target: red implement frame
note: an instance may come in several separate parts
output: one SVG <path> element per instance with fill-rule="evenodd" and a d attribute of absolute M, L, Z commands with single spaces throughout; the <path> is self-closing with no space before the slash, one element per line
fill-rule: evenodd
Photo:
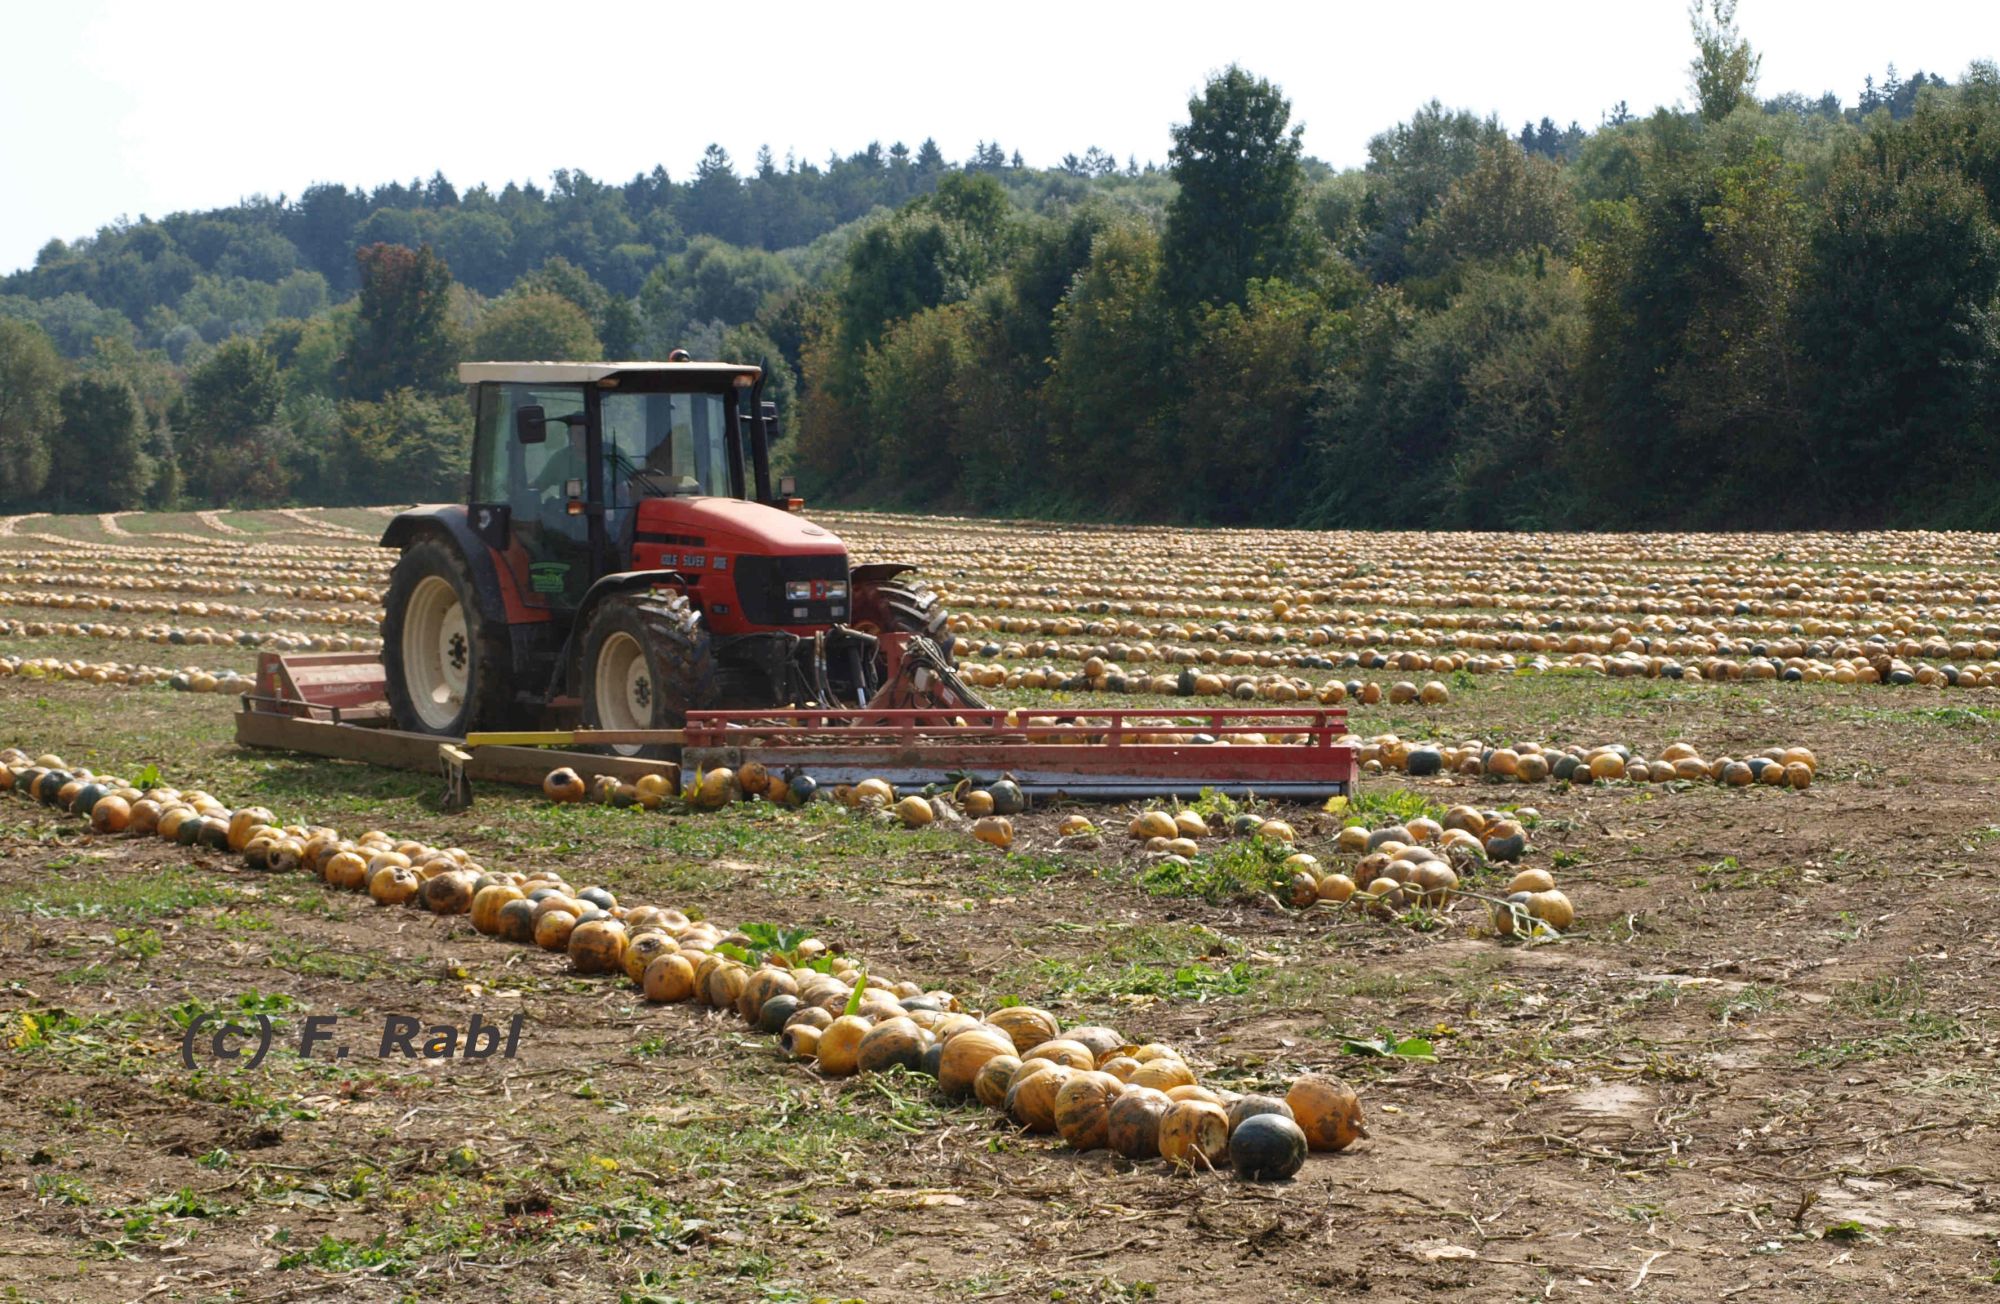
<path fill-rule="evenodd" d="M 282 654 L 267 652 L 259 653 L 254 696 L 261 710 L 298 717 L 356 720 L 387 719 L 389 710 L 386 700 L 385 673 L 376 653 Z"/>
<path fill-rule="evenodd" d="M 826 785 L 877 776 L 900 786 L 929 784 L 957 774 L 990 781 L 1008 774 L 1029 792 L 1118 800 L 1174 795 L 1192 798 L 1204 790 L 1310 800 L 1350 793 L 1357 775 L 1356 748 L 1346 737 L 1344 710 L 1320 707 L 1181 711 L 827 710 L 690 711 L 685 722 L 683 772 L 756 761 L 775 771 L 796 768 Z"/>

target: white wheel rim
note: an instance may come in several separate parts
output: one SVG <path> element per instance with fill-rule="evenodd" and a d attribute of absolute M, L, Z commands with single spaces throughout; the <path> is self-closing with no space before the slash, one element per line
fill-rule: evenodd
<path fill-rule="evenodd" d="M 439 576 L 427 576 L 416 585 L 406 611 L 401 648 L 406 682 L 414 709 L 422 724 L 439 731 L 455 723 L 463 709 L 471 665 L 472 650 L 465 615 L 454 586 Z"/>
<path fill-rule="evenodd" d="M 654 691 L 644 649 L 637 639 L 625 632 L 613 632 L 600 645 L 594 676 L 594 693 L 599 727 L 608 730 L 647 729 L 653 727 Z M 640 749 L 636 743 L 615 746 L 620 753 L 631 754 Z"/>

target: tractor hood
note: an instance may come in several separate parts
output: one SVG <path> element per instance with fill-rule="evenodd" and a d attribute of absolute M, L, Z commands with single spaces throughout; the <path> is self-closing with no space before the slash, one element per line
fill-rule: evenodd
<path fill-rule="evenodd" d="M 670 536 L 678 546 L 771 556 L 845 554 L 845 543 L 834 533 L 795 514 L 758 503 L 723 497 L 698 496 L 644 499 L 639 505 L 635 539 L 645 543 L 659 536 Z"/>

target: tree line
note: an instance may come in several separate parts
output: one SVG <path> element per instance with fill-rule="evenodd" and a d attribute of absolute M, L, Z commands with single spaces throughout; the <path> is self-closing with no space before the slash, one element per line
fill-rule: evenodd
<path fill-rule="evenodd" d="M 1130 205 L 1172 187 L 1159 170 L 1090 149 L 1039 170 L 990 141 L 954 164 L 928 139 L 917 149 L 875 144 L 821 167 L 759 152 L 754 172 L 739 177 L 726 151 L 711 145 L 692 178 L 676 183 L 659 167 L 620 186 L 562 170 L 546 190 L 530 183 L 460 192 L 443 176 L 367 190 L 316 184 L 295 200 L 256 198 L 230 208 L 114 224 L 79 242 L 49 241 L 32 267 L 0 279 L 0 507 L 102 510 L 145 506 L 373 502 L 461 494 L 469 416 L 451 375 L 457 360 L 663 357 L 672 347 L 765 363 L 787 420 L 796 420 L 795 359 L 771 339 L 795 334 L 799 302 L 837 276 L 847 243 L 947 177 L 988 176 L 1023 210 L 1068 205 L 1091 195 Z"/>
<path fill-rule="evenodd" d="M 1314 181 L 1280 90 L 1237 67 L 1211 80 L 1173 132 L 1172 197 L 1157 219 L 1090 202 L 1033 217 L 939 193 L 913 203 L 850 250 L 844 281 L 806 312 L 802 465 L 857 500 L 960 504 L 984 511 L 1231 523 L 1482 528 L 2000 525 L 2000 74 L 1979 62 L 1955 85 L 1914 77 L 1856 114 L 1798 98 L 1754 99 L 1758 62 L 1724 1 L 1696 14 L 1691 106 L 1620 118 L 1565 142 L 1552 125 L 1514 136 L 1495 121 L 1432 103 L 1373 140 L 1365 169 Z"/>
<path fill-rule="evenodd" d="M 1695 11 L 1689 103 L 1638 116 L 1618 104 L 1593 128 L 1503 124 L 1432 101 L 1371 141 L 1366 166 L 1338 172 L 1308 157 L 1283 90 L 1239 67 L 1217 74 L 1191 101 L 1162 168 L 1089 150 L 1042 170 L 987 142 L 953 164 L 931 142 L 781 169 L 765 150 L 745 177 L 715 148 L 686 183 L 655 172 L 618 187 L 559 172 L 552 187 L 458 192 L 442 178 L 120 225 L 44 251 L 36 266 L 0 282 L 0 502 L 81 509 L 176 503 L 355 502 L 457 497 L 469 421 L 450 374 L 460 358 L 660 356 L 670 347 L 765 364 L 791 433 L 780 449 L 814 495 L 853 503 L 1192 522 L 1500 528 L 1921 524 L 1991 526 L 2000 520 L 2000 452 L 1988 438 L 2000 401 L 2000 71 L 1977 62 L 1953 84 L 1929 74 L 1869 80 L 1852 102 L 1789 93 L 1758 100 L 1758 56 L 1735 30 L 1730 0 Z"/>

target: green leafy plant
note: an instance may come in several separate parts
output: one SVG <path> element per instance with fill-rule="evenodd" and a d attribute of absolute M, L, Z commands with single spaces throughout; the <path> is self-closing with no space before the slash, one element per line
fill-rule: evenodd
<path fill-rule="evenodd" d="M 120 927 L 113 930 L 114 951 L 123 958 L 138 960 L 148 959 L 159 954 L 162 948 L 162 941 L 154 929 L 135 929 Z"/>
<path fill-rule="evenodd" d="M 1433 1041 L 1429 1038 L 1419 1035 L 1397 1037 L 1387 1029 L 1380 1029 L 1375 1038 L 1349 1038 L 1342 1042 L 1344 1052 L 1359 1056 L 1402 1058 L 1426 1062 L 1435 1062 L 1437 1058 Z"/>
<path fill-rule="evenodd" d="M 56 1173 L 37 1176 L 34 1183 L 35 1194 L 38 1199 L 71 1206 L 82 1206 L 90 1204 L 91 1200 L 87 1187 L 77 1178 L 68 1174 Z"/>
<path fill-rule="evenodd" d="M 829 973 L 833 956 L 827 955 L 808 960 L 802 958 L 798 952 L 803 943 L 811 938 L 811 929 L 752 922 L 738 927 L 749 940 L 748 946 L 731 943 L 719 944 L 717 951 L 744 964 L 759 965 L 770 959 L 781 959 L 790 967 Z"/>
<path fill-rule="evenodd" d="M 1240 813 L 1242 807 L 1227 794 L 1212 788 L 1204 788 L 1189 808 L 1207 820 L 1226 819 Z"/>

